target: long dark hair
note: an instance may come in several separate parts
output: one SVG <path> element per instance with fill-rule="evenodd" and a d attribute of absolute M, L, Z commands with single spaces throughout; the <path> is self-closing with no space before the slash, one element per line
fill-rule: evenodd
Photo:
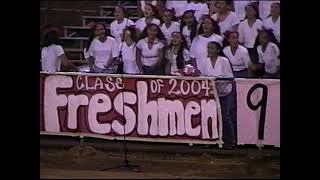
<path fill-rule="evenodd" d="M 157 28 L 158 32 L 156 37 L 163 43 L 166 45 L 166 39 L 159 26 L 155 24 L 151 23 L 149 25 L 148 23 L 145 29 L 144 29 L 140 35 L 140 36 L 138 40 L 138 41 L 147 37 L 148 35 L 147 31 L 150 27 L 155 26 Z"/>
<path fill-rule="evenodd" d="M 124 28 L 123 33 L 126 31 L 129 31 L 130 33 L 130 38 L 135 42 L 137 42 L 138 38 L 138 33 L 137 35 L 138 32 L 136 28 L 134 27 L 136 26 L 128 26 Z"/>
<path fill-rule="evenodd" d="M 221 44 L 215 41 L 211 41 L 207 44 L 211 44 L 210 43 L 215 45 L 219 50 L 218 56 L 222 56 L 225 57 L 224 53 L 223 52 L 222 46 L 220 45 Z"/>
<path fill-rule="evenodd" d="M 268 36 L 269 40 L 269 42 L 271 42 L 277 45 L 277 46 L 280 50 L 280 44 L 277 40 L 275 36 L 272 31 L 274 30 L 270 29 L 267 29 L 264 27 L 261 28 L 263 29 L 258 30 L 258 34 L 255 41 L 254 48 L 257 49 L 257 48 L 260 44 L 259 37 L 260 34 L 266 32 Z"/>
<path fill-rule="evenodd" d="M 209 19 L 211 21 L 213 28 L 213 32 L 216 34 L 221 35 L 221 32 L 220 27 L 217 21 L 216 21 L 209 16 L 206 16 L 202 19 L 204 20 L 207 19 Z M 203 26 L 203 21 L 202 21 L 201 25 L 199 29 L 198 34 L 203 34 L 203 29 L 202 24 Z"/>
<path fill-rule="evenodd" d="M 41 43 L 42 47 L 47 47 L 53 44 L 60 45 L 62 44 L 60 38 L 59 32 L 54 30 L 50 30 L 48 31 L 44 34 L 44 38 L 42 44 Z"/>
<path fill-rule="evenodd" d="M 86 47 L 86 51 L 88 51 L 90 47 L 92 42 L 96 36 L 95 35 L 95 30 L 97 25 L 102 25 L 105 31 L 105 36 L 108 36 L 108 31 L 106 27 L 106 24 L 103 22 L 97 22 L 90 30 L 89 39 Z"/>
<path fill-rule="evenodd" d="M 155 6 L 150 3 L 150 4 L 145 4 L 145 6 L 148 6 L 149 5 L 151 8 L 153 12 L 153 18 L 159 18 L 159 14 Z M 144 13 L 143 16 L 144 18 Z M 144 11 L 144 10 L 143 9 L 143 11 Z"/>
<path fill-rule="evenodd" d="M 176 21 L 177 20 L 175 16 L 175 13 L 173 9 L 164 8 L 162 11 L 162 15 L 166 12 L 170 12 L 171 13 L 171 17 L 172 17 L 171 21 Z M 162 16 L 160 19 L 161 23 L 161 25 L 164 23 L 163 18 L 162 20 Z"/>
<path fill-rule="evenodd" d="M 230 35 L 234 33 L 238 35 L 239 38 L 239 33 L 240 32 L 236 31 L 227 30 L 227 31 L 222 34 L 224 34 L 223 47 L 226 47 L 230 45 L 229 41 L 228 40 L 230 36 Z M 240 45 L 245 46 L 243 44 L 239 42 L 239 39 L 238 41 L 238 45 Z"/>
<path fill-rule="evenodd" d="M 220 43 L 213 41 L 209 42 L 208 45 L 210 43 L 215 45 L 219 50 L 218 56 L 221 56 L 226 58 L 227 59 L 232 70 L 233 73 L 234 71 L 232 64 L 229 59 L 230 58 L 227 58 L 223 52 L 222 45 L 221 47 Z"/>
<path fill-rule="evenodd" d="M 125 18 L 127 17 L 127 11 L 125 7 L 120 5 L 116 5 L 113 12 L 114 14 L 115 10 L 116 6 L 117 7 L 121 9 Z"/>
<path fill-rule="evenodd" d="M 280 3 L 278 2 L 273 2 L 270 6 L 275 3 L 279 5 L 280 7 Z M 270 13 L 267 17 L 267 18 L 271 17 L 271 13 L 269 12 Z"/>
<path fill-rule="evenodd" d="M 255 11 L 256 13 L 256 17 L 255 15 L 256 19 L 260 19 L 260 16 L 258 7 L 256 3 L 254 2 L 253 2 L 249 3 L 249 4 L 245 6 L 245 10 L 247 7 L 252 7 Z M 249 18 L 247 16 L 247 15 L 246 14 L 244 20 Z"/>
<path fill-rule="evenodd" d="M 179 33 L 181 37 L 181 38 L 183 41 L 178 51 L 176 61 L 178 69 L 180 69 L 184 68 L 185 64 L 185 60 L 183 54 L 184 49 L 189 50 L 186 39 L 185 38 L 182 34 L 181 32 L 174 32 L 173 31 L 172 36 L 176 33 Z M 170 51 L 173 46 L 172 42 L 171 42 L 168 48 L 168 51 L 169 49 Z"/>
<path fill-rule="evenodd" d="M 182 32 L 184 27 L 185 25 L 186 27 L 186 23 L 183 20 L 186 14 L 188 13 L 192 13 L 193 15 L 193 23 L 191 28 L 190 37 L 191 43 L 192 41 L 195 37 L 196 37 L 198 29 L 198 23 L 194 15 L 194 11 L 192 10 L 188 10 L 184 12 L 182 16 L 180 27 L 180 32 Z"/>

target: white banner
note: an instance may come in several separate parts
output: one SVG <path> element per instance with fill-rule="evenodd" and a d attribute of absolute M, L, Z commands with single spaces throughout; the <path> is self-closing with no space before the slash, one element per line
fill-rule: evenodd
<path fill-rule="evenodd" d="M 248 144 L 269 145 L 273 145 L 280 148 L 280 80 L 264 79 L 236 79 L 237 93 L 237 126 L 238 144 Z"/>

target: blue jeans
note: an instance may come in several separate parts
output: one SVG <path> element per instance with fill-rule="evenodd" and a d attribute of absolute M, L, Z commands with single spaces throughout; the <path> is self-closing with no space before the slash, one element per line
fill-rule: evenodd
<path fill-rule="evenodd" d="M 236 92 L 235 82 L 232 82 L 232 90 L 228 95 L 221 97 L 219 97 L 221 108 L 222 116 L 223 134 L 222 138 L 224 142 L 224 145 L 231 146 L 235 146 L 237 141 L 237 121 Z"/>
<path fill-rule="evenodd" d="M 263 78 L 270 79 L 274 79 L 274 74 L 273 74 L 266 72 L 265 72 L 263 76 Z"/>
<path fill-rule="evenodd" d="M 248 76 L 248 70 L 247 69 L 243 69 L 245 70 L 235 71 L 233 73 L 235 78 L 247 78 Z"/>
<path fill-rule="evenodd" d="M 94 73 L 102 73 L 111 74 L 115 74 L 117 71 L 117 66 L 109 67 L 111 68 L 102 69 L 94 65 L 91 69 L 90 67 L 90 71 Z"/>
<path fill-rule="evenodd" d="M 163 69 L 160 68 L 162 67 L 156 66 L 143 66 L 143 70 L 145 75 L 162 75 L 164 74 Z"/>
<path fill-rule="evenodd" d="M 250 58 L 252 63 L 258 63 L 258 54 L 256 49 L 254 48 L 247 48 Z"/>

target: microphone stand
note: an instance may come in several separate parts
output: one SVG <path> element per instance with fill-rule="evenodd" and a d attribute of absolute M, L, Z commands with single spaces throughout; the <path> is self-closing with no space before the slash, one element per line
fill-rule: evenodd
<path fill-rule="evenodd" d="M 127 155 L 126 138 L 125 125 L 124 120 L 125 122 L 124 113 L 124 105 L 123 107 L 123 127 L 124 132 L 123 137 L 123 145 L 124 159 L 122 164 L 112 167 L 101 169 L 101 171 L 105 171 L 113 169 L 119 169 L 119 168 L 123 169 L 127 169 L 131 170 L 135 172 L 140 172 L 140 166 L 138 165 L 133 165 L 129 164 L 129 159 L 128 161 Z M 122 57 L 122 49 L 124 41 L 124 32 L 122 35 L 122 42 L 119 53 L 119 62 L 123 64 L 124 63 Z M 122 88 L 122 96 L 123 106 L 124 104 L 124 93 Z M 124 73 L 123 71 L 121 75 L 122 81 L 123 82 L 124 82 L 123 79 L 124 79 L 123 74 Z M 128 20 L 128 17 L 126 23 L 125 27 L 127 27 L 129 18 Z M 123 66 L 122 67 L 123 69 Z M 124 89 L 124 86 L 123 87 Z"/>

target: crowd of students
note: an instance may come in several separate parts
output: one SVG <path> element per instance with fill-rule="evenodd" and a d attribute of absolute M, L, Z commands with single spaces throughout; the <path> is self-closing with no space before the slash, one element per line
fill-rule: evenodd
<path fill-rule="evenodd" d="M 115 19 L 110 25 L 110 35 L 104 22 L 95 23 L 91 30 L 87 46 L 84 50 L 85 57 L 90 67 L 90 72 L 99 73 L 115 73 L 161 75 L 181 75 L 186 67 L 192 67 L 200 76 L 210 76 L 222 78 L 280 78 L 280 1 L 259 1 L 249 0 L 245 1 L 217 0 L 203 3 L 199 0 L 186 1 L 168 1 L 161 7 L 159 1 L 142 1 L 138 4 L 144 15 L 135 22 L 125 16 L 126 10 L 123 6 L 115 6 L 114 13 Z M 59 41 L 59 35 L 54 31 L 48 31 L 45 36 L 41 55 L 43 71 L 55 72 L 60 70 L 61 65 L 71 66 L 75 71 L 80 70 L 67 60 Z"/>

